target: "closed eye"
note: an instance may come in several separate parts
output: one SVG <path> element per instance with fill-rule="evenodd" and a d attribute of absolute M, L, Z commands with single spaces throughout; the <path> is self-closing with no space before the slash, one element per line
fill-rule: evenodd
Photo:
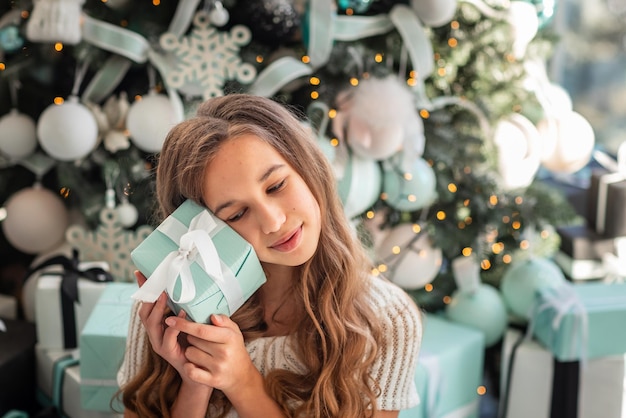
<path fill-rule="evenodd" d="M 267 189 L 267 193 L 274 193 L 280 190 L 284 187 L 286 183 L 286 179 L 283 179 L 283 180 L 276 184 L 272 186 Z"/>
<path fill-rule="evenodd" d="M 226 219 L 227 222 L 235 222 L 243 217 L 247 211 L 247 209 L 244 209 L 238 212 L 234 215 Z"/>

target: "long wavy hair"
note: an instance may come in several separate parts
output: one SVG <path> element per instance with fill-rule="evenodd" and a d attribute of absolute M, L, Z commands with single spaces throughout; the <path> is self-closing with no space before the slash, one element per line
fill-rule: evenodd
<path fill-rule="evenodd" d="M 350 228 L 337 193 L 332 169 L 298 114 L 273 100 L 247 94 L 232 94 L 206 101 L 198 109 L 196 116 L 177 125 L 168 134 L 159 157 L 156 179 L 160 218 L 164 219 L 188 198 L 206 206 L 202 194 L 205 170 L 225 141 L 248 134 L 255 135 L 274 147 L 304 180 L 319 204 L 322 218 L 319 245 L 313 257 L 299 268 L 300 278 L 293 283 L 293 294 L 303 311 L 292 327 L 296 353 L 309 372 L 303 375 L 284 370 L 270 370 L 265 380 L 268 391 L 289 417 L 356 418 L 372 416 L 376 410 L 376 398 L 380 389 L 369 373 L 375 360 L 382 332 L 371 306 L 368 289 L 371 263 Z M 180 384 L 180 378 L 174 368 L 149 348 L 149 354 L 139 373 L 122 390 L 124 406 L 142 417 L 168 417 Z M 239 325 L 246 341 L 263 336 L 266 326 L 259 300 L 253 296 L 231 318 Z M 216 405 L 220 416 L 225 415 L 231 406 L 222 392 L 215 390 L 210 401 L 211 409 Z"/>

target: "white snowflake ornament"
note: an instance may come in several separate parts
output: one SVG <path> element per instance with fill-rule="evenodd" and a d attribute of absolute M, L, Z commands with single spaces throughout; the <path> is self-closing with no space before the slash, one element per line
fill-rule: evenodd
<path fill-rule="evenodd" d="M 163 49 L 172 52 L 176 58 L 175 67 L 166 77 L 168 85 L 186 94 L 199 95 L 206 99 L 223 95 L 223 88 L 226 80 L 233 79 L 245 84 L 252 82 L 256 76 L 256 69 L 249 63 L 244 63 L 238 54 L 240 47 L 247 44 L 251 39 L 251 31 L 243 25 L 235 25 L 228 31 L 220 31 L 211 26 L 211 20 L 209 14 L 205 11 L 198 11 L 194 17 L 192 32 L 186 37 L 178 38 L 175 34 L 167 32 L 160 37 L 160 43 Z M 189 92 L 189 86 L 195 86 L 195 91 Z"/>

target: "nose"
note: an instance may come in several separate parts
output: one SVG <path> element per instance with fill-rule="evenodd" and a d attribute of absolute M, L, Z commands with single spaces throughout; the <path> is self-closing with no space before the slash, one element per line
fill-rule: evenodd
<path fill-rule="evenodd" d="M 268 234 L 279 231 L 281 227 L 284 223 L 286 219 L 285 213 L 279 205 L 270 203 L 266 203 L 259 206 L 258 211 L 258 218 L 262 232 Z"/>

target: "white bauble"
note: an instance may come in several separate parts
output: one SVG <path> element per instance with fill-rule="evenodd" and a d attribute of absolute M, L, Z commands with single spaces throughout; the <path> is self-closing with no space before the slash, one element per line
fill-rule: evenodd
<path fill-rule="evenodd" d="M 176 123 L 180 122 L 177 117 L 175 110 L 168 96 L 159 94 L 151 90 L 150 92 L 139 100 L 135 101 L 130 107 L 127 118 L 126 125 L 131 137 L 131 141 L 141 150 L 150 153 L 155 153 L 160 151 L 168 132 Z"/>
<path fill-rule="evenodd" d="M 27 115 L 21 113 L 16 109 L 12 109 L 8 114 L 0 118 L 0 152 L 12 159 L 18 160 L 28 156 L 34 152 L 37 146 L 36 126 L 34 120 Z"/>
<path fill-rule="evenodd" d="M 434 248 L 428 234 L 420 232 L 420 228 L 413 224 L 403 223 L 392 228 L 376 250 L 376 257 L 379 263 L 387 265 L 388 271 L 386 275 L 399 286 L 406 289 L 418 289 L 423 287 L 434 279 L 440 270 L 442 263 L 442 252 L 440 248 Z"/>
<path fill-rule="evenodd" d="M 584 117 L 576 112 L 572 112 L 540 121 L 537 126 L 542 138 L 542 152 L 541 163 L 547 170 L 559 173 L 573 173 L 585 167 L 591 159 L 595 143 L 595 135 L 592 127 Z"/>
<path fill-rule="evenodd" d="M 137 222 L 138 218 L 138 210 L 134 205 L 127 201 L 123 201 L 115 208 L 118 214 L 118 219 L 122 225 L 127 228 L 132 227 Z"/>
<path fill-rule="evenodd" d="M 457 6 L 457 0 L 411 0 L 410 3 L 411 7 L 415 12 L 419 18 L 426 26 L 435 27 L 440 27 L 450 22 L 454 16 Z"/>
<path fill-rule="evenodd" d="M 494 142 L 498 149 L 499 170 L 502 178 L 504 188 L 513 189 L 527 187 L 532 181 L 539 168 L 541 160 L 541 136 L 534 124 L 523 115 L 514 113 L 497 123 L 494 133 Z"/>
<path fill-rule="evenodd" d="M 8 242 L 17 249 L 25 253 L 36 254 L 54 247 L 63 241 L 69 221 L 68 212 L 60 197 L 51 191 L 37 184 L 30 188 L 25 188 L 17 192 L 9 198 L 5 206 L 6 212 L 6 218 L 2 223 L 2 228 Z"/>
<path fill-rule="evenodd" d="M 85 106 L 81 104 L 76 96 L 71 96 L 61 105 L 52 104 L 41 114 L 37 123 L 37 134 L 40 144 L 45 152 L 52 157 L 61 161 L 73 161 L 87 156 L 97 145 L 98 133 L 98 127 L 97 122 L 91 111 Z"/>

